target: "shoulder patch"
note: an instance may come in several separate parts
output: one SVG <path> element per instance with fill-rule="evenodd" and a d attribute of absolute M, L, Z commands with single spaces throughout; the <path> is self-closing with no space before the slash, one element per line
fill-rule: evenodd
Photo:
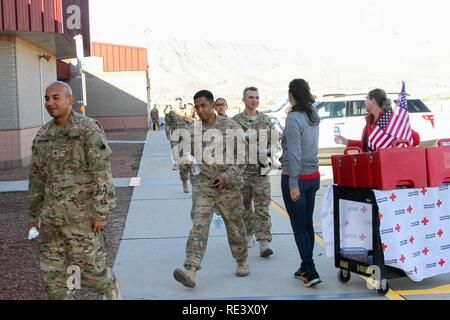
<path fill-rule="evenodd" d="M 88 144 L 92 147 L 94 151 L 100 155 L 103 159 L 107 159 L 110 155 L 112 152 L 110 148 L 105 140 L 101 134 L 97 132 L 95 132 L 91 134 L 87 140 Z"/>

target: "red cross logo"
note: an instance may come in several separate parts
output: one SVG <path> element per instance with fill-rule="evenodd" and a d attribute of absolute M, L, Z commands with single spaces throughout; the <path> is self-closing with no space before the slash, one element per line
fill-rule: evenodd
<path fill-rule="evenodd" d="M 425 216 L 421 222 L 426 226 L 428 223 L 429 221 Z"/>
<path fill-rule="evenodd" d="M 397 197 L 393 192 L 392 195 L 389 197 L 392 201 L 393 203 Z"/>
<path fill-rule="evenodd" d="M 415 265 L 414 272 L 417 274 L 418 269 L 417 268 Z"/>
<path fill-rule="evenodd" d="M 439 262 L 439 264 L 442 268 L 444 266 L 445 262 L 444 258 L 443 260 L 442 258 Z"/>
<path fill-rule="evenodd" d="M 385 250 L 389 247 L 387 245 L 383 243 L 382 246 L 382 250 L 385 251 L 387 251 Z"/>
<path fill-rule="evenodd" d="M 440 207 L 443 203 L 442 204 L 441 200 L 437 200 L 439 201 L 435 204 L 438 206 L 439 209 Z"/>
<path fill-rule="evenodd" d="M 408 213 L 411 214 L 413 210 L 413 209 L 410 205 L 407 209 Z"/>
<path fill-rule="evenodd" d="M 415 240 L 415 239 L 412 235 L 411 238 L 409 240 L 411 244 L 413 244 Z"/>
<path fill-rule="evenodd" d="M 369 210 L 365 207 L 361 208 L 362 213 L 364 214 Z"/>
<path fill-rule="evenodd" d="M 426 246 L 422 251 L 422 252 L 426 257 L 427 255 L 429 251 L 429 250 Z"/>
<path fill-rule="evenodd" d="M 383 217 L 383 215 L 380 211 L 378 214 L 379 221 L 380 220 L 381 221 Z"/>
<path fill-rule="evenodd" d="M 403 264 L 404 263 L 406 258 L 402 255 L 400 258 L 400 260 Z"/>
<path fill-rule="evenodd" d="M 400 233 L 401 227 L 398 223 L 395 228 L 395 229 L 398 233 L 399 231 Z"/>
<path fill-rule="evenodd" d="M 443 237 L 442 236 L 444 232 L 440 229 L 437 234 L 438 234 L 439 237 Z"/>
<path fill-rule="evenodd" d="M 359 238 L 360 238 L 361 241 L 364 241 L 366 238 L 366 236 L 362 233 Z"/>
<path fill-rule="evenodd" d="M 427 189 L 425 188 L 424 187 L 421 191 L 421 193 L 425 196 L 427 192 Z"/>

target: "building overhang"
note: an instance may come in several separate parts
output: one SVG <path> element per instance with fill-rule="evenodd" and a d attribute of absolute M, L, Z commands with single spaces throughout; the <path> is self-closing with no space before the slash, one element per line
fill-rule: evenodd
<path fill-rule="evenodd" d="M 62 34 L 54 33 L 32 32 L 8 31 L 0 31 L 0 35 L 12 36 L 18 37 L 48 52 L 54 55 L 59 59 L 67 59 L 76 58 L 76 47 L 73 40 Z M 90 51 L 89 48 L 85 48 L 85 53 L 89 54 Z"/>

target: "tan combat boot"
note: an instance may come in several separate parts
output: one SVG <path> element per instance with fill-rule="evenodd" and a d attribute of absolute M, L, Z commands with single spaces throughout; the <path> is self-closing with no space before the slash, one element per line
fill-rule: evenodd
<path fill-rule="evenodd" d="M 249 275 L 249 266 L 247 262 L 247 260 L 239 260 L 237 261 L 237 265 L 236 276 L 239 277 L 244 277 Z"/>
<path fill-rule="evenodd" d="M 196 268 L 194 267 L 188 267 L 190 268 L 186 268 L 183 270 L 177 268 L 174 272 L 173 275 L 176 281 L 180 282 L 181 283 L 185 286 L 191 288 L 195 288 L 196 284 L 195 282 Z"/>
<path fill-rule="evenodd" d="M 119 283 L 117 278 L 115 278 L 114 287 L 111 291 L 105 293 L 104 298 L 107 300 L 123 300 L 122 294 L 120 288 Z"/>
<path fill-rule="evenodd" d="M 187 181 L 183 181 L 183 189 L 184 193 L 189 193 L 189 189 Z"/>
<path fill-rule="evenodd" d="M 259 240 L 260 246 L 260 257 L 268 257 L 273 254 L 273 250 L 270 247 L 270 242 L 267 240 L 261 240 L 260 242 Z"/>

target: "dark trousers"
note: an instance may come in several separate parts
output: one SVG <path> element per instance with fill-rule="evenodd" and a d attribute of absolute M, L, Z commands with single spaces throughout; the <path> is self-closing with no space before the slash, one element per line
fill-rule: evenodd
<path fill-rule="evenodd" d="M 315 237 L 313 222 L 313 215 L 315 204 L 315 196 L 320 187 L 320 178 L 315 178 L 317 179 L 299 181 L 300 198 L 298 201 L 294 202 L 291 198 L 289 186 L 289 177 L 285 176 L 282 176 L 282 189 L 283 197 L 286 209 L 289 215 L 297 247 L 302 261 L 301 267 L 306 273 L 315 269 L 313 258 L 313 253 Z"/>

